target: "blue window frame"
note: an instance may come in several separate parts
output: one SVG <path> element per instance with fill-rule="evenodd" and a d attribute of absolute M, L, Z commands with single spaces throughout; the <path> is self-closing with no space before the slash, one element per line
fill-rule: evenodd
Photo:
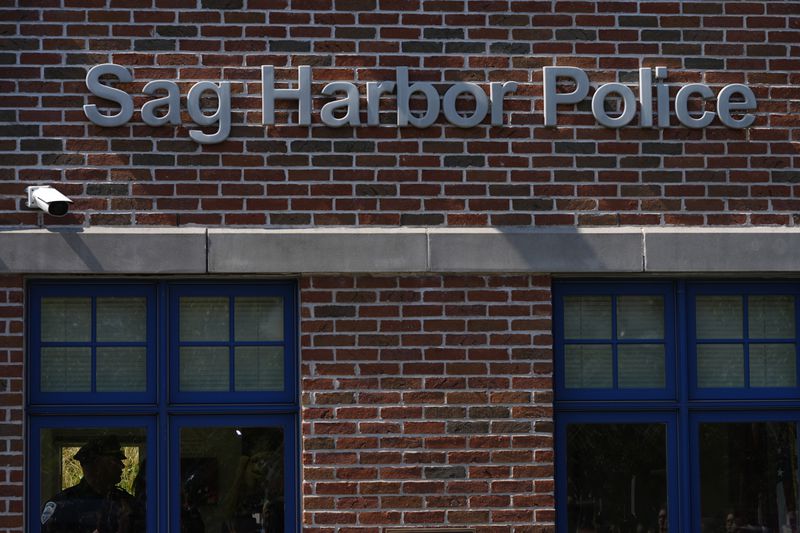
<path fill-rule="evenodd" d="M 241 285 L 181 284 L 170 286 L 169 295 L 172 330 L 169 350 L 178 356 L 170 358 L 170 396 L 176 403 L 239 403 L 254 402 L 280 404 L 291 402 L 296 396 L 297 375 L 294 364 L 285 364 L 296 360 L 294 338 L 294 320 L 285 319 L 272 331 L 260 331 L 259 325 L 241 317 L 256 314 L 260 307 L 264 314 L 273 314 L 276 318 L 291 317 L 284 308 L 292 304 L 293 288 L 288 286 L 273 286 L 268 293 L 257 294 L 251 286 Z M 184 354 L 194 352 L 221 354 L 221 374 L 227 373 L 227 383 L 213 383 L 215 387 L 223 390 L 186 390 L 186 381 L 182 366 Z M 264 380 L 261 388 L 257 380 L 253 383 L 254 364 L 240 369 L 252 353 L 267 355 L 283 376 L 282 380 Z M 208 319 L 221 318 L 225 325 L 211 335 L 200 335 L 184 323 L 199 313 L 206 315 L 199 321 L 204 325 Z"/>
<path fill-rule="evenodd" d="M 692 491 L 691 524 L 698 524 L 705 530 L 722 530 L 721 514 L 725 513 L 726 522 L 733 522 L 734 531 L 751 531 L 758 524 L 751 524 L 753 516 L 764 515 L 781 524 L 779 531 L 796 531 L 798 456 L 800 429 L 800 412 L 790 409 L 748 410 L 713 410 L 692 412 L 689 422 L 691 450 L 691 483 Z M 743 504 L 733 506 L 725 498 L 732 485 L 742 496 Z"/>
<path fill-rule="evenodd" d="M 283 477 L 283 500 L 280 504 L 286 517 L 298 516 L 299 500 L 298 480 L 296 457 L 291 453 L 285 453 L 285 450 L 293 451 L 299 449 L 295 417 L 288 415 L 263 415 L 257 414 L 235 415 L 201 415 L 194 414 L 176 416 L 172 422 L 170 430 L 170 494 L 180 494 L 185 488 L 180 487 L 180 481 L 187 477 L 180 471 L 184 468 L 182 452 L 183 435 L 193 430 L 207 439 L 210 431 L 233 428 L 234 434 L 242 438 L 246 432 L 255 430 L 268 431 L 283 436 L 280 448 L 279 466 L 271 462 L 270 466 L 272 471 L 280 470 Z M 246 476 L 245 470 L 263 463 L 253 454 L 248 457 L 248 464 L 235 474 Z M 181 531 L 179 513 L 172 513 L 170 520 L 170 531 Z M 296 531 L 300 526 L 290 520 L 285 520 L 285 531 Z M 222 499 L 226 497 L 235 498 L 237 493 L 219 494 Z M 273 501 L 261 506 L 266 508 L 277 503 Z M 272 527 L 264 527 L 264 531 L 273 531 Z M 286 489 L 293 486 L 292 492 Z"/>
<path fill-rule="evenodd" d="M 575 280 L 554 283 L 554 358 L 557 530 L 563 532 L 595 528 L 659 530 L 660 521 L 666 519 L 672 532 L 743 530 L 796 530 L 796 517 L 800 509 L 800 406 L 799 348 L 800 284 L 785 282 L 682 281 L 620 282 Z M 612 494 L 604 494 L 594 483 L 599 479 L 616 479 Z M 659 493 L 662 482 L 666 482 L 666 502 Z"/>
<path fill-rule="evenodd" d="M 672 362 L 675 345 L 674 338 L 664 334 L 674 328 L 674 301 L 670 283 L 597 283 L 590 285 L 577 284 L 560 286 L 554 304 L 554 322 L 560 341 L 555 345 L 556 356 L 555 360 L 556 394 L 561 399 L 579 400 L 663 399 L 675 397 L 675 366 Z M 661 361 L 659 374 L 656 379 L 644 379 L 639 370 L 625 364 L 629 351 L 640 347 Z M 630 315 L 649 303 L 655 317 L 661 321 L 661 327 L 641 328 L 637 332 L 626 326 Z M 603 360 L 606 364 L 571 362 L 571 356 L 575 358 Z M 588 327 L 577 322 L 596 322 Z M 571 373 L 589 374 L 572 378 Z M 595 320 L 600 315 L 604 315 L 602 320 Z"/>
<path fill-rule="evenodd" d="M 29 293 L 29 351 L 31 355 L 30 374 L 30 399 L 32 404 L 136 403 L 155 403 L 157 366 L 154 360 L 157 336 L 156 289 L 152 284 L 122 283 L 118 284 L 82 284 L 66 285 L 32 284 Z M 105 351 L 122 349 L 135 350 L 145 355 L 141 375 L 128 390 L 114 390 L 99 383 L 98 374 L 102 372 L 102 363 L 98 364 L 98 355 Z M 138 305 L 134 312 L 141 323 L 137 332 L 128 338 L 113 331 L 114 325 L 104 327 L 97 319 L 107 307 L 114 312 L 115 302 L 130 302 Z M 62 350 L 75 356 L 58 359 L 47 354 Z M 81 379 L 66 379 L 69 371 L 80 374 Z M 57 321 L 70 327 L 57 328 Z"/>
<path fill-rule="evenodd" d="M 579 531 L 583 528 L 589 530 L 596 525 L 595 510 L 591 504 L 591 495 L 599 490 L 609 490 L 602 504 L 604 512 L 629 505 L 637 507 L 636 500 L 641 498 L 642 491 L 659 494 L 653 500 L 656 506 L 652 511 L 653 518 L 657 515 L 663 502 L 676 501 L 678 492 L 677 421 L 674 413 L 659 411 L 640 412 L 634 411 L 593 412 L 585 411 L 565 411 L 559 413 L 555 439 L 556 443 L 555 458 L 557 474 L 566 477 L 569 470 L 568 460 L 581 461 L 572 468 L 578 472 L 569 472 L 571 480 L 577 473 L 582 479 L 575 483 L 557 482 L 556 493 L 559 531 Z M 631 484 L 631 479 L 642 478 L 643 468 L 635 466 L 630 458 L 630 451 L 623 445 L 632 443 L 622 438 L 618 428 L 657 430 L 656 438 L 662 439 L 663 455 L 647 459 L 658 462 L 659 479 L 654 483 L 644 484 L 637 491 L 635 481 Z M 668 523 L 678 523 L 677 507 L 668 507 Z M 575 434 L 577 430 L 586 433 L 583 437 L 588 442 L 582 446 L 575 442 L 581 436 Z M 642 435 L 634 433 L 639 439 L 632 444 L 638 446 L 643 444 Z M 647 506 L 640 503 L 637 515 L 641 514 Z M 578 445 L 579 449 L 571 453 L 568 447 Z M 605 427 L 612 430 L 605 433 L 600 432 Z"/>
<path fill-rule="evenodd" d="M 718 283 L 714 284 L 687 284 L 687 322 L 696 326 L 687 328 L 689 356 L 693 370 L 690 374 L 690 397 L 697 399 L 800 399 L 797 370 L 799 341 L 796 323 L 800 301 L 800 284 L 745 284 Z M 713 355 L 720 347 L 735 356 L 715 372 L 703 373 L 703 352 L 712 354 L 708 359 L 714 362 L 717 358 Z M 703 320 L 697 313 L 708 306 L 708 314 L 717 315 L 718 320 Z M 764 364 L 771 359 L 772 365 Z M 770 369 L 777 373 L 770 374 Z"/>
<path fill-rule="evenodd" d="M 99 456 L 124 456 L 120 484 L 141 512 L 116 515 L 146 528 L 147 533 L 181 531 L 181 521 L 203 520 L 207 531 L 247 524 L 291 533 L 299 531 L 297 302 L 295 282 L 222 283 L 217 281 L 43 280 L 29 283 L 27 315 L 28 347 L 28 504 L 27 531 L 62 531 L 68 488 L 91 477 L 86 465 Z M 265 495 L 258 509 L 244 508 L 256 493 Z M 223 499 L 226 492 L 239 494 L 239 502 Z"/>
<path fill-rule="evenodd" d="M 96 416 L 79 415 L 73 416 L 53 415 L 31 417 L 29 421 L 29 470 L 33 475 L 29 475 L 28 493 L 31 510 L 29 514 L 27 531 L 41 531 L 41 505 L 54 497 L 49 487 L 62 485 L 64 474 L 56 465 L 47 465 L 55 457 L 42 448 L 54 445 L 61 449 L 68 445 L 79 445 L 81 441 L 75 441 L 76 435 L 89 434 L 99 431 L 106 431 L 116 434 L 138 432 L 142 434 L 142 439 L 139 443 L 143 458 L 157 458 L 156 417 L 131 415 L 121 416 L 107 414 Z M 150 510 L 157 509 L 157 491 L 150 491 L 146 497 L 146 523 L 147 531 L 157 531 L 157 513 Z M 153 459 L 145 463 L 145 475 L 147 479 L 156 479 L 158 462 Z M 48 481 L 48 476 L 57 478 Z M 59 460 L 64 452 L 59 452 Z"/>

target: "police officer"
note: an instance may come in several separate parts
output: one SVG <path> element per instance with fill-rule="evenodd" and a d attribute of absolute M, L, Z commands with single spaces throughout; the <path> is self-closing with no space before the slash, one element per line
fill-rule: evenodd
<path fill-rule="evenodd" d="M 81 465 L 83 476 L 79 483 L 60 492 L 44 505 L 41 520 L 43 533 L 144 533 L 143 509 L 139 509 L 135 499 L 130 494 L 116 486 L 120 482 L 125 456 L 116 437 L 111 435 L 91 439 L 73 456 Z"/>

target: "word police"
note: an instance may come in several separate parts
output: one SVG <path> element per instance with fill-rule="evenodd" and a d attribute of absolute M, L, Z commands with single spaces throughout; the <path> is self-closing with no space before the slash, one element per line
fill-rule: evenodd
<path fill-rule="evenodd" d="M 442 97 L 431 82 L 410 82 L 407 67 L 399 67 L 396 72 L 396 81 L 366 82 L 366 126 L 379 125 L 379 102 L 383 94 L 396 94 L 397 125 L 425 128 L 433 124 L 442 112 L 449 123 L 462 128 L 470 128 L 483 122 L 489 114 L 492 126 L 503 126 L 503 106 L 505 97 L 517 91 L 518 83 L 513 81 L 488 83 L 489 94 L 477 83 L 461 82 L 451 84 Z M 638 98 L 629 86 L 619 83 L 608 83 L 598 86 L 591 99 L 592 113 L 598 123 L 609 128 L 620 128 L 632 122 L 639 107 L 639 125 L 646 128 L 670 126 L 670 101 L 666 67 L 639 68 Z M 756 118 L 746 111 L 756 110 L 756 97 L 747 85 L 730 84 L 723 87 L 716 96 L 708 85 L 692 82 L 681 87 L 674 98 L 674 112 L 679 122 L 689 128 L 706 128 L 716 117 L 726 126 L 739 129 L 749 127 Z M 187 95 L 187 110 L 194 123 L 201 126 L 216 126 L 217 132 L 205 133 L 199 129 L 190 129 L 189 134 L 197 143 L 214 144 L 228 139 L 231 126 L 231 82 L 200 81 L 190 88 Z M 112 76 L 125 83 L 133 81 L 132 73 L 123 66 L 101 63 L 87 72 L 86 84 L 91 94 L 118 104 L 120 110 L 113 114 L 103 114 L 94 103 L 82 106 L 87 118 L 99 126 L 114 127 L 126 124 L 134 113 L 133 97 L 124 91 L 101 82 L 102 76 Z M 577 104 L 588 96 L 590 84 L 587 74 L 581 69 L 573 67 L 543 67 L 544 126 L 557 126 L 559 104 Z M 312 97 L 311 69 L 307 66 L 299 66 L 296 88 L 276 88 L 273 66 L 261 66 L 262 87 L 262 125 L 275 124 L 275 103 L 279 100 L 296 101 L 299 125 L 311 125 Z M 360 89 L 353 83 L 338 81 L 324 85 L 321 95 L 337 97 L 320 108 L 320 119 L 326 126 L 362 126 Z M 180 89 L 174 81 L 156 80 L 146 84 L 142 91 L 147 95 L 165 94 L 144 103 L 140 111 L 143 122 L 150 126 L 181 125 Z M 692 113 L 689 109 L 690 98 L 709 100 L 716 98 L 716 113 L 708 110 Z M 207 92 L 216 95 L 216 110 L 211 114 L 205 114 L 200 99 Z M 457 109 L 456 102 L 463 94 L 471 99 L 471 108 L 465 114 Z M 611 95 L 619 102 L 619 110 L 612 116 L 606 109 L 606 101 Z M 411 110 L 412 94 L 422 103 L 419 112 Z M 567 81 L 572 91 L 558 92 L 558 81 Z"/>

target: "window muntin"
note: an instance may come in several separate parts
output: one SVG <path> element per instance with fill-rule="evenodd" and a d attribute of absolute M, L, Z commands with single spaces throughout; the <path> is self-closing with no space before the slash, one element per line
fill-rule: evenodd
<path fill-rule="evenodd" d="M 556 388 L 560 399 L 621 399 L 631 395 L 652 399 L 674 397 L 674 339 L 665 333 L 672 327 L 674 301 L 668 284 L 650 284 L 634 287 L 623 284 L 609 284 L 562 286 L 554 303 L 554 326 L 557 336 L 562 342 L 556 344 Z"/>
<path fill-rule="evenodd" d="M 188 284 L 171 287 L 170 294 L 175 334 L 171 340 L 171 349 L 178 356 L 171 360 L 171 397 L 175 402 L 188 403 L 215 401 L 224 403 L 249 401 L 288 402 L 295 394 L 296 375 L 286 361 L 295 360 L 293 345 L 286 340 L 292 338 L 294 321 L 284 319 L 294 299 L 290 293 L 277 287 L 268 293 L 257 294 L 245 287 L 227 287 L 221 291 L 217 286 Z"/>
<path fill-rule="evenodd" d="M 72 458 L 91 438 L 108 433 L 118 438 L 126 456 L 126 480 L 120 485 L 133 498 L 145 499 L 147 532 L 179 531 L 182 497 L 180 440 L 175 428 L 184 427 L 198 435 L 240 429 L 244 435 L 277 432 L 284 446 L 271 450 L 273 456 L 281 453 L 281 478 L 272 490 L 271 517 L 263 517 L 287 533 L 297 530 L 297 423 L 296 298 L 293 283 L 267 282 L 257 284 L 160 282 L 101 283 L 97 282 L 32 282 L 29 292 L 29 418 L 31 430 L 30 499 L 27 531 L 42 532 L 41 518 L 48 500 L 60 492 L 59 483 L 73 483 L 81 471 Z M 201 390 L 182 396 L 174 389 L 179 380 L 181 348 L 220 350 L 229 379 L 216 391 Z M 194 329 L 180 342 L 179 298 L 215 299 L 227 302 L 226 327 L 219 327 L 218 306 L 192 306 Z M 215 458 L 235 473 L 235 458 L 243 457 L 246 449 L 231 449 Z M 134 464 L 141 469 L 137 487 L 124 485 Z M 72 477 L 63 478 L 64 470 L 72 470 Z"/>
<path fill-rule="evenodd" d="M 154 285 L 142 283 L 56 285 L 38 282 L 30 288 L 29 339 L 31 362 L 31 402 L 35 404 L 128 403 L 154 403 L 156 398 L 156 293 Z"/>
<path fill-rule="evenodd" d="M 86 298 L 82 297 L 47 297 L 41 299 L 41 340 L 44 345 L 41 350 L 41 391 L 47 392 L 146 392 L 146 371 L 147 327 L 146 314 L 147 302 L 145 297 Z"/>
<path fill-rule="evenodd" d="M 691 397 L 699 399 L 770 398 L 797 397 L 798 377 L 797 373 L 798 343 L 796 322 L 800 286 L 783 284 L 689 284 L 687 288 L 687 314 L 690 326 L 687 331 L 691 363 L 689 368 Z"/>
<path fill-rule="evenodd" d="M 795 465 L 788 469 L 779 467 L 791 456 L 796 464 L 799 411 L 795 402 L 800 395 L 797 372 L 797 326 L 800 285 L 784 283 L 678 282 L 662 283 L 612 283 L 567 282 L 554 285 L 556 450 L 557 529 L 564 533 L 577 522 L 576 505 L 567 492 L 576 493 L 566 461 L 571 456 L 601 453 L 570 441 L 568 434 L 570 426 L 606 423 L 655 424 L 667 417 L 668 434 L 672 423 L 678 438 L 667 440 L 667 458 L 673 460 L 670 474 L 669 525 L 671 531 L 724 531 L 728 517 L 731 527 L 767 528 L 772 531 L 796 527 L 800 475 Z M 564 354 L 576 341 L 565 333 L 564 301 L 567 296 L 590 295 L 596 302 L 604 298 L 614 307 L 621 294 L 653 294 L 653 285 L 666 287 L 664 341 L 669 395 L 659 398 L 647 395 L 643 389 L 627 391 L 564 387 Z M 617 338 L 580 340 L 582 344 L 616 346 L 615 357 L 620 358 L 619 329 L 612 322 L 610 329 Z M 603 524 L 624 528 L 631 523 L 630 513 L 624 509 Z M 618 489 L 624 493 L 623 501 L 637 495 L 631 486 Z M 612 460 L 618 470 L 628 468 L 627 462 L 619 457 Z M 599 376 L 588 376 L 585 380 L 607 379 L 607 369 Z M 618 312 L 605 314 L 620 323 Z M 756 473 L 748 464 L 759 465 Z"/>

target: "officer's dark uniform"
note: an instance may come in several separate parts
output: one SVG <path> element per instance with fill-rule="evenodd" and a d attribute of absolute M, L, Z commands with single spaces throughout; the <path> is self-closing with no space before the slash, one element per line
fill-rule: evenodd
<path fill-rule="evenodd" d="M 100 533 L 143 533 L 144 529 L 143 513 L 138 508 L 136 500 L 124 490 L 114 487 L 106 494 L 98 494 L 84 477 L 78 485 L 63 490 L 44 505 L 41 518 L 43 533 L 92 533 L 96 531 Z M 111 436 L 90 440 L 74 457 L 83 464 L 91 462 L 100 456 L 110 456 L 121 461 L 125 457 L 116 438 Z"/>

